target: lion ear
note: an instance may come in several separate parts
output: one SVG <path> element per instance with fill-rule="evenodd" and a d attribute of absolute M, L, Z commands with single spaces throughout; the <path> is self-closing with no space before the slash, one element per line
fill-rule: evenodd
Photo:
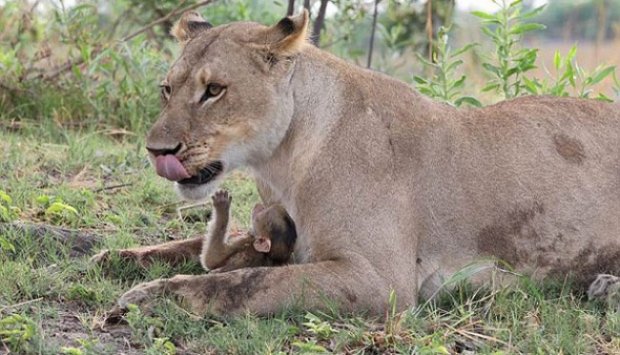
<path fill-rule="evenodd" d="M 303 12 L 295 16 L 285 17 L 276 24 L 268 28 L 265 33 L 265 42 L 270 52 L 285 56 L 292 55 L 299 52 L 307 43 L 307 32 L 309 20 L 309 16 L 308 11 L 304 8 Z"/>
<path fill-rule="evenodd" d="M 213 27 L 210 23 L 205 20 L 198 12 L 194 11 L 189 11 L 182 14 L 181 18 L 175 23 L 171 30 L 171 34 L 180 42 L 185 42 L 192 38 L 193 38 L 203 31 L 207 30 Z"/>

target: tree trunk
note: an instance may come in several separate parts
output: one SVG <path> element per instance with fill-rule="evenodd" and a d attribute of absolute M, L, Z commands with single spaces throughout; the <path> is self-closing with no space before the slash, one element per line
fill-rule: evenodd
<path fill-rule="evenodd" d="M 287 16 L 292 16 L 295 8 L 295 0 L 290 0 L 288 1 Z"/>
<path fill-rule="evenodd" d="M 329 0 L 320 0 L 320 6 L 318 14 L 314 23 L 311 39 L 313 44 L 318 47 L 320 42 L 320 34 L 324 24 L 326 8 Z"/>

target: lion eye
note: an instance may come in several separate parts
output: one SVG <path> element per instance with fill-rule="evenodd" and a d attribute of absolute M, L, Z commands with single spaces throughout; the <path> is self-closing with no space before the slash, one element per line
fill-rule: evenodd
<path fill-rule="evenodd" d="M 165 84 L 161 84 L 163 85 L 160 85 L 161 91 L 161 93 L 164 98 L 168 98 L 169 97 L 171 93 L 171 89 L 170 85 Z"/>
<path fill-rule="evenodd" d="M 204 93 L 200 99 L 200 103 L 202 103 L 206 101 L 211 98 L 219 96 L 223 91 L 225 88 L 224 86 L 219 84 L 211 83 L 212 84 L 208 84 L 206 89 Z"/>

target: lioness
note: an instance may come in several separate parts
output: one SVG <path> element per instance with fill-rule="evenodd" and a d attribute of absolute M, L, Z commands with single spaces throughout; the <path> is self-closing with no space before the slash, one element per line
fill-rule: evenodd
<path fill-rule="evenodd" d="M 366 311 L 376 314 L 386 310 L 389 291 L 396 291 L 398 310 L 415 304 L 419 295 L 431 296 L 444 279 L 473 260 L 491 255 L 535 276 L 572 274 L 585 283 L 600 273 L 620 273 L 620 106 L 596 101 L 546 97 L 524 97 L 480 109 L 458 109 L 422 96 L 407 84 L 348 63 L 306 43 L 308 16 L 306 12 L 268 27 L 256 23 L 242 22 L 212 27 L 194 13 L 185 16 L 173 31 L 185 47 L 162 84 L 163 112 L 148 134 L 147 147 L 158 174 L 174 182 L 181 195 L 188 199 L 204 199 L 231 170 L 246 166 L 255 174 L 265 203 L 281 203 L 295 220 L 298 236 L 295 248 L 295 265 L 249 268 L 219 274 L 181 275 L 140 284 L 127 292 L 119 300 L 120 307 L 166 292 L 183 297 L 194 311 L 233 315 L 246 310 L 260 314 L 272 313 L 296 299 L 299 306 L 308 309 L 325 308 L 324 297 L 336 300 L 343 310 Z M 171 259 L 184 255 L 195 258 L 201 251 L 201 238 L 131 251 L 139 257 L 143 251 Z"/>

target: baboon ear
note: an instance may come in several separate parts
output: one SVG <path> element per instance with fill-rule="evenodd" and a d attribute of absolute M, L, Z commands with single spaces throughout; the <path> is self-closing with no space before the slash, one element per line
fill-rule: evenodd
<path fill-rule="evenodd" d="M 196 36 L 203 31 L 207 30 L 213 27 L 210 23 L 205 20 L 198 12 L 194 11 L 189 11 L 182 14 L 181 18 L 175 23 L 171 30 L 171 34 L 180 42 L 184 42 Z"/>
<path fill-rule="evenodd" d="M 254 240 L 253 245 L 256 251 L 263 253 L 267 253 L 270 251 L 271 247 L 271 240 L 268 238 L 261 236 L 259 236 Z"/>
<path fill-rule="evenodd" d="M 309 20 L 308 10 L 304 9 L 303 12 L 295 16 L 285 17 L 276 24 L 266 29 L 262 40 L 267 46 L 269 51 L 273 53 L 285 56 L 293 55 L 301 50 L 307 43 L 307 32 Z"/>

